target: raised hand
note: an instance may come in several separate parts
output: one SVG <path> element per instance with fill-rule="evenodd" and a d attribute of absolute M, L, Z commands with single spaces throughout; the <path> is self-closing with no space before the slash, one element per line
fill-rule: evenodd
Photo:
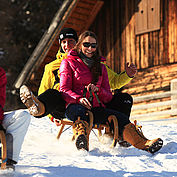
<path fill-rule="evenodd" d="M 134 77 L 137 72 L 137 68 L 136 67 L 132 62 L 129 66 L 129 62 L 127 62 L 126 67 L 126 72 L 129 77 Z"/>

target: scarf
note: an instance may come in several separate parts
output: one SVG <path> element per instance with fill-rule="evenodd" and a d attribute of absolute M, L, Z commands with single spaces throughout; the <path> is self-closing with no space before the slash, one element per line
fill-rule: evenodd
<path fill-rule="evenodd" d="M 94 62 L 94 60 L 93 59 L 88 57 L 81 51 L 79 54 L 79 56 L 84 63 L 85 64 L 90 68 L 93 66 Z"/>

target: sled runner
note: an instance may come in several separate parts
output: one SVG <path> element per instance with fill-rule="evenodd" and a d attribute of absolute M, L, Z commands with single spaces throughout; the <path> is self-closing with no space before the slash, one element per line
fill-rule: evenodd
<path fill-rule="evenodd" d="M 91 131 L 93 129 L 97 129 L 98 131 L 98 136 L 101 137 L 102 135 L 102 130 L 106 130 L 104 131 L 108 134 L 111 134 L 110 130 L 111 130 L 109 125 L 112 121 L 114 125 L 113 141 L 111 145 L 111 147 L 115 147 L 117 142 L 118 142 L 118 123 L 117 118 L 113 115 L 109 116 L 108 119 L 109 122 L 106 124 L 93 124 L 93 118 L 94 120 L 92 112 L 88 111 L 89 119 L 90 117 L 89 131 Z M 57 139 L 59 139 L 64 129 L 65 125 L 69 125 L 73 126 L 74 122 L 66 119 L 62 120 L 59 120 L 61 128 L 59 130 L 57 137 Z M 74 138 L 71 139 L 74 140 Z"/>
<path fill-rule="evenodd" d="M 1 169 L 6 169 L 7 154 L 6 144 L 6 140 L 5 135 L 3 130 L 0 130 L 0 141 L 1 149 L 0 147 L 1 151 L 1 155 L 0 160 Z"/>

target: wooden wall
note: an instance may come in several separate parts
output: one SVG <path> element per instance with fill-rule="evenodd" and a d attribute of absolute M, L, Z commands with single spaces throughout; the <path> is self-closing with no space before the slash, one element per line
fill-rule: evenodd
<path fill-rule="evenodd" d="M 126 62 L 131 62 L 135 63 L 138 69 L 142 69 L 151 67 L 173 63 L 177 63 L 177 51 L 176 53 L 177 45 L 177 0 L 160 0 L 160 30 L 155 31 L 142 34 L 138 35 L 135 35 L 135 12 L 138 5 L 137 0 L 104 0 L 104 4 L 95 21 L 90 28 L 92 30 L 97 34 L 99 41 L 102 53 L 107 59 L 107 64 L 113 69 L 117 72 L 124 70 Z"/>
<path fill-rule="evenodd" d="M 145 33 L 137 35 L 135 35 L 135 27 L 136 21 L 135 14 L 139 6 L 139 4 L 142 0 L 102 0 L 104 3 L 96 18 L 90 27 L 90 30 L 94 31 L 97 35 L 102 53 L 107 59 L 107 63 L 114 71 L 119 72 L 123 71 L 127 62 L 133 62 L 138 67 L 138 73 L 131 83 L 123 89 L 131 94 L 137 94 L 139 95 L 169 89 L 170 80 L 176 77 L 177 65 L 177 51 L 176 53 L 177 45 L 177 0 L 160 0 L 160 30 Z M 44 68 L 44 63 L 42 63 L 35 77 L 33 77 L 31 85 L 35 85 L 33 91 L 37 92 Z M 54 52 L 49 50 L 49 59 L 44 61 L 48 62 L 55 59 L 55 54 L 58 49 L 58 41 L 57 38 L 53 45 Z M 169 71 L 175 71 L 170 74 L 170 79 L 168 76 L 168 81 L 163 77 L 167 76 Z M 82 3 L 88 3 L 88 0 L 81 0 Z M 149 2 L 154 0 L 144 0 Z M 164 74 L 160 74 L 161 70 Z M 172 70 L 169 69 L 173 66 Z M 167 65 L 169 67 L 165 69 Z M 159 69 L 161 66 L 163 69 Z"/>

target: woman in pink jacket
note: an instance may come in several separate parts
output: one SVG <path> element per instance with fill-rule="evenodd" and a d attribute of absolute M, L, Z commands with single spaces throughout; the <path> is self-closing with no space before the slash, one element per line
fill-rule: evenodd
<path fill-rule="evenodd" d="M 66 113 L 66 117 L 71 120 L 74 121 L 73 130 L 76 140 L 76 147 L 79 149 L 83 149 L 88 150 L 88 131 L 89 118 L 86 112 L 88 109 L 91 110 L 94 116 L 94 123 L 106 123 L 109 116 L 111 115 L 115 115 L 118 121 L 119 136 L 123 136 L 124 140 L 135 146 L 137 148 L 148 151 L 153 153 L 159 150 L 162 146 L 162 141 L 160 138 L 152 140 L 147 139 L 138 132 L 134 124 L 131 123 L 128 117 L 124 114 L 117 111 L 105 108 L 105 103 L 108 103 L 112 98 L 112 93 L 111 93 L 107 74 L 106 67 L 101 63 L 101 59 L 98 48 L 98 42 L 96 36 L 93 32 L 87 31 L 80 35 L 78 42 L 72 51 L 69 53 L 68 58 L 63 60 L 60 67 L 60 90 L 66 102 L 67 106 Z M 99 99 L 97 99 L 95 93 L 97 93 Z M 77 118 L 80 117 L 80 120 Z"/>

